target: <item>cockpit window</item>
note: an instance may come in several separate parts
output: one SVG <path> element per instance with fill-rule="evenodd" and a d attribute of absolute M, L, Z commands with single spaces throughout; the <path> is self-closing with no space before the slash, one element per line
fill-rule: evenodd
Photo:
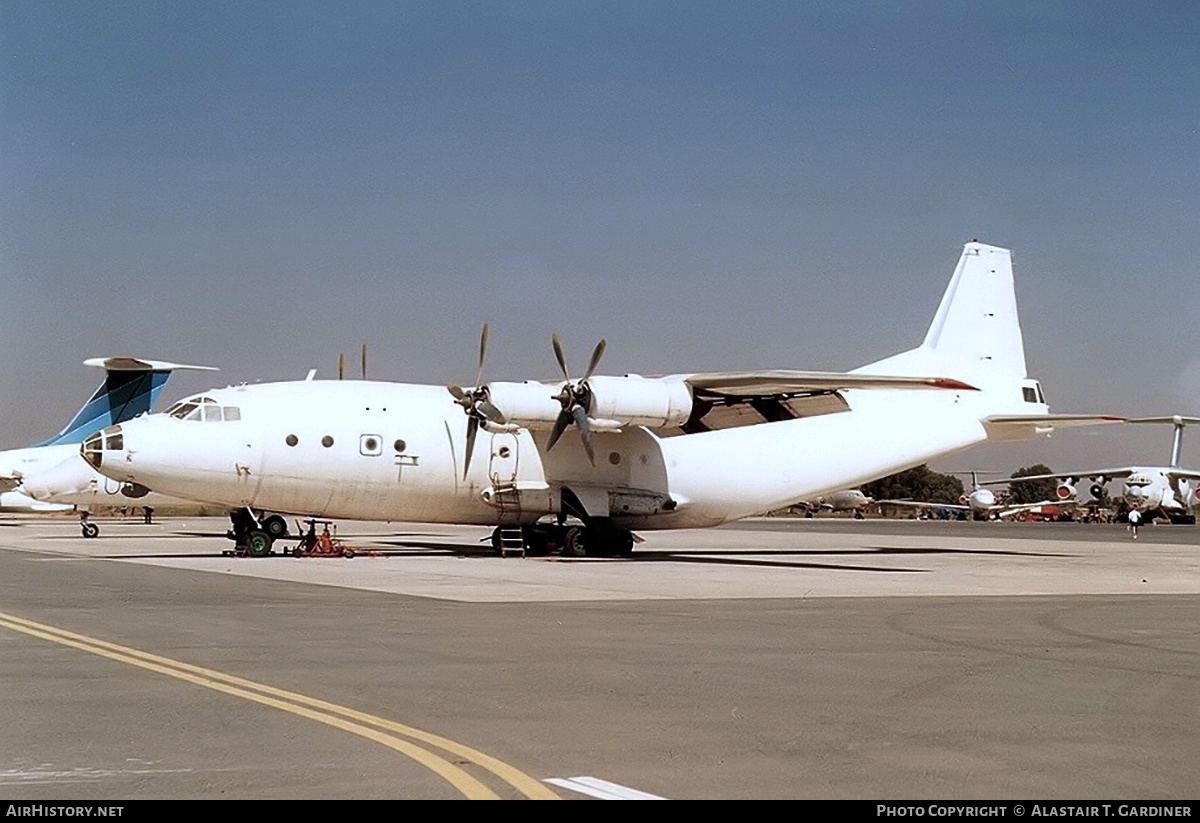
<path fill-rule="evenodd" d="M 239 407 L 219 405 L 214 399 L 207 397 L 197 397 L 176 403 L 167 410 L 166 414 L 179 419 L 208 422 L 236 421 L 241 419 Z"/>

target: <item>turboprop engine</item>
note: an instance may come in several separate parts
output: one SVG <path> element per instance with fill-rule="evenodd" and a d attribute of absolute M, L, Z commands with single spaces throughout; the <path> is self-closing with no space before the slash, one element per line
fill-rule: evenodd
<path fill-rule="evenodd" d="M 682 426 L 690 417 L 692 409 L 692 396 L 687 384 L 680 380 L 669 380 L 631 375 L 622 377 L 596 376 L 588 378 L 584 410 L 593 427 L 599 429 L 615 429 L 625 426 L 667 427 Z M 485 387 L 491 404 L 504 417 L 502 422 L 534 430 L 552 429 L 563 413 L 560 385 L 535 382 L 492 382 Z"/>

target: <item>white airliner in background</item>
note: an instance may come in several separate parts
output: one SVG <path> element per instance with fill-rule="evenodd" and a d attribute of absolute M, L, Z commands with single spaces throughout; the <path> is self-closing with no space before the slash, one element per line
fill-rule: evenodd
<path fill-rule="evenodd" d="M 129 420 L 152 409 L 174 369 L 215 370 L 211 368 L 124 357 L 86 359 L 85 365 L 106 370 L 105 380 L 64 429 L 55 436 L 33 446 L 0 452 L 0 512 L 35 512 L 62 511 L 89 505 L 153 505 L 159 500 L 143 486 L 115 481 L 97 473 L 79 456 L 79 445 L 87 437 L 102 428 Z M 93 537 L 99 532 L 94 523 L 84 522 L 84 536 Z"/>
<path fill-rule="evenodd" d="M 605 346 L 601 340 L 583 377 L 571 379 L 556 336 L 554 348 L 564 379 L 540 382 L 481 382 L 488 332 L 485 324 L 476 386 L 468 388 L 358 381 L 305 381 L 236 386 L 207 392 L 155 414 L 109 428 L 85 441 L 80 451 L 93 466 L 116 481 L 142 484 L 163 493 L 209 503 L 318 517 L 490 525 L 497 550 L 514 543 L 535 550 L 561 544 L 566 555 L 624 555 L 633 549 L 635 530 L 708 527 L 835 492 L 989 440 L 1023 439 L 1047 434 L 1057 426 L 1122 420 L 1113 416 L 1049 415 L 1039 383 L 1027 377 L 1008 250 L 974 242 L 968 243 L 921 346 L 845 374 L 783 370 L 681 374 L 662 377 L 592 376 Z M 269 553 L 272 539 L 249 518 L 235 538 L 251 556 Z"/>
<path fill-rule="evenodd" d="M 988 483 L 981 484 L 978 480 L 978 471 L 954 473 L 970 473 L 972 486 L 970 491 L 960 496 L 958 503 L 945 503 L 897 499 L 877 501 L 882 505 L 888 505 L 929 510 L 945 510 L 958 513 L 965 519 L 968 515 L 971 519 L 979 521 L 996 520 L 1057 502 L 1049 500 L 1034 503 L 1010 505 L 998 503 L 994 492 L 984 486 Z"/>
<path fill-rule="evenodd" d="M 1103 504 L 1109 496 L 1107 484 L 1114 479 L 1122 479 L 1124 483 L 1122 498 L 1129 508 L 1136 507 L 1148 514 L 1160 514 L 1176 524 L 1195 524 L 1197 512 L 1200 508 L 1200 471 L 1184 469 L 1180 466 L 1183 430 L 1186 425 L 1200 423 L 1200 417 L 1170 416 L 1129 419 L 1130 423 L 1174 424 L 1174 439 L 1169 466 L 1132 466 L 1117 468 L 1065 472 L 1030 476 L 988 483 L 1006 483 L 1050 479 L 1060 480 L 1056 493 L 1059 502 L 1073 502 L 1078 499 L 1077 484 L 1086 477 L 1092 484 L 1087 490 L 1092 501 Z"/>

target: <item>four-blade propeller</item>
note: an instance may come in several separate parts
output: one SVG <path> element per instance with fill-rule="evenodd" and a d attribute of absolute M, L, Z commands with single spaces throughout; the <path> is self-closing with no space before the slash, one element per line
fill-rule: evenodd
<path fill-rule="evenodd" d="M 487 387 L 481 383 L 486 356 L 489 328 L 487 321 L 482 328 L 477 376 L 474 386 L 471 390 L 466 390 L 454 383 L 447 384 L 447 388 L 458 404 L 462 406 L 468 417 L 463 476 L 466 480 L 480 422 L 486 420 L 499 423 L 504 421 L 503 415 L 489 400 Z"/>
<path fill-rule="evenodd" d="M 583 445 L 591 464 L 595 466 L 594 451 L 591 430 L 587 415 L 587 410 L 591 400 L 591 391 L 588 381 L 598 364 L 606 348 L 606 341 L 602 338 L 594 349 L 585 374 L 580 380 L 572 382 L 558 335 L 554 333 L 552 340 L 554 351 L 565 381 L 559 393 L 555 398 L 562 404 L 562 410 L 556 419 L 547 443 L 547 451 L 553 448 L 567 427 L 573 422 L 579 430 Z"/>

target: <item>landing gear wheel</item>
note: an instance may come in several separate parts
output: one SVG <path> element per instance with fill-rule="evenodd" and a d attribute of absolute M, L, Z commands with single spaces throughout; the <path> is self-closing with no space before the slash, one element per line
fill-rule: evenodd
<path fill-rule="evenodd" d="M 262 527 L 265 532 L 270 535 L 273 540 L 279 539 L 287 534 L 288 528 L 287 524 L 283 517 L 276 515 L 272 515 L 262 520 Z"/>
<path fill-rule="evenodd" d="M 96 538 L 99 533 L 99 529 L 97 525 L 89 522 L 85 522 L 81 526 L 83 538 Z"/>
<path fill-rule="evenodd" d="M 270 554 L 273 541 L 271 537 L 266 531 L 256 530 L 250 532 L 247 538 L 246 553 L 247 557 L 266 557 Z"/>
<path fill-rule="evenodd" d="M 619 557 L 629 557 L 632 555 L 635 541 L 632 533 L 624 531 L 620 531 L 612 535 L 612 555 Z"/>
<path fill-rule="evenodd" d="M 565 557 L 583 557 L 587 555 L 587 545 L 588 541 L 586 530 L 582 527 L 574 526 L 567 530 L 564 541 L 561 554 Z"/>

